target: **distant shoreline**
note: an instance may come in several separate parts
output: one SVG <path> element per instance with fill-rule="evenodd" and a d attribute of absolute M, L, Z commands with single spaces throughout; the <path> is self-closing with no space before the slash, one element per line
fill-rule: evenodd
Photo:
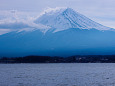
<path fill-rule="evenodd" d="M 46 56 L 32 56 L 18 57 L 14 58 L 14 57 L 9 58 L 7 57 L 0 58 L 0 63 L 115 63 L 115 55 L 75 55 L 77 56 L 64 57 L 60 57 L 54 56 L 56 57 Z"/>

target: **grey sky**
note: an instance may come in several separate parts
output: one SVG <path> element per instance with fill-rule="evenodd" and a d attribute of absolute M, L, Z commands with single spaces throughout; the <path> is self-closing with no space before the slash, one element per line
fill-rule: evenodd
<path fill-rule="evenodd" d="M 106 26 L 112 27 L 115 28 L 115 23 L 114 25 L 115 21 L 115 0 L 0 0 L 0 10 L 15 10 L 32 13 L 39 13 L 41 12 L 48 7 L 53 7 L 51 8 L 60 7 L 68 7 L 72 8 L 82 14 L 90 18 L 95 21 L 100 23 Z"/>

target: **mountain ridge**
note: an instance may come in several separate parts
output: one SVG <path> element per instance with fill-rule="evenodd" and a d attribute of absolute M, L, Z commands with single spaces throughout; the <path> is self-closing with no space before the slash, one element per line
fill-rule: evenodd
<path fill-rule="evenodd" d="M 64 30 L 69 28 L 73 28 L 88 29 L 92 29 L 92 28 L 100 30 L 108 30 L 111 28 L 102 25 L 98 23 L 97 23 L 90 19 L 79 13 L 74 11 L 73 9 L 69 8 L 62 8 L 64 9 L 59 9 L 55 11 L 52 11 L 46 12 L 33 22 L 37 23 L 35 24 L 40 23 L 44 25 L 49 26 L 53 28 L 57 28 L 57 31 Z"/>
<path fill-rule="evenodd" d="M 82 55 L 110 55 L 115 54 L 115 41 L 114 36 L 115 38 L 115 32 L 113 29 L 109 28 L 97 23 L 82 15 L 78 13 L 77 13 L 71 9 L 66 9 L 65 12 L 62 8 L 60 12 L 60 10 L 57 10 L 49 11 L 39 17 L 40 18 L 36 19 L 40 21 L 35 24 L 32 23 L 31 27 L 20 29 L 10 32 L 6 34 L 0 35 L 0 56 L 15 56 L 23 56 L 34 55 L 53 56 L 63 56 Z M 80 25 L 81 25 L 81 27 L 77 27 Z M 38 25 L 41 24 L 40 26 Z"/>

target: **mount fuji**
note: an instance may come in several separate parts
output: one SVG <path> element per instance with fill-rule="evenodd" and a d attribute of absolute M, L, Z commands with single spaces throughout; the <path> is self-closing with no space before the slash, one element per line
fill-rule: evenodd
<path fill-rule="evenodd" d="M 63 9 L 56 8 L 58 9 L 48 11 L 47 13 L 47 11 L 41 16 L 37 19 L 36 18 L 35 23 L 40 23 L 44 25 L 50 26 L 51 27 L 56 28 L 57 31 L 64 30 L 69 28 L 73 28 L 86 29 L 90 29 L 94 28 L 100 30 L 107 30 L 111 29 L 100 24 L 95 22 L 90 19 L 79 13 L 74 11 L 73 9 L 69 8 L 61 8 Z"/>
<path fill-rule="evenodd" d="M 32 22 L 31 21 L 31 25 L 30 25 L 27 23 L 22 24 L 23 22 L 20 24 L 23 26 L 18 25 L 16 28 L 18 28 L 19 29 L 15 29 L 15 27 L 12 28 L 13 30 L 8 33 L 0 35 L 0 57 L 7 56 L 12 56 L 10 57 L 17 56 L 35 55 L 54 56 L 62 56 L 81 55 L 108 55 L 115 54 L 115 30 L 111 28 L 107 27 L 95 22 L 92 20 L 77 12 L 70 8 L 60 8 L 62 9 L 57 8 L 55 9 L 53 9 L 46 11 L 40 16 Z M 3 29 L 3 25 L 0 24 L 0 28 L 2 26 Z M 9 29 L 10 26 L 13 26 L 11 25 L 7 28 Z M 14 26 L 15 26 L 14 24 L 13 25 Z"/>

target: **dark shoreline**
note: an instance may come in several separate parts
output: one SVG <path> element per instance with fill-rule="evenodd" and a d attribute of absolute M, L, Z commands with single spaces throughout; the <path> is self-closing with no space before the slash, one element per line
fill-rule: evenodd
<path fill-rule="evenodd" d="M 64 57 L 60 57 L 54 56 L 56 57 L 46 56 L 29 56 L 21 57 L 17 57 L 13 58 L 15 57 L 7 58 L 9 57 L 4 57 L 0 58 L 0 63 L 115 63 L 115 55 L 75 55 L 77 56 Z"/>

